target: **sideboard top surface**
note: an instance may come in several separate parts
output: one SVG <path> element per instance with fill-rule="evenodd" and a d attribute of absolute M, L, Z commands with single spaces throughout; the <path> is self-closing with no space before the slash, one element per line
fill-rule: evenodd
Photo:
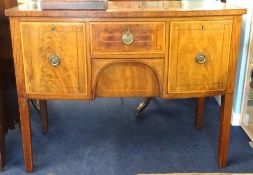
<path fill-rule="evenodd" d="M 104 10 L 42 10 L 37 7 L 30 7 L 27 5 L 20 5 L 16 7 L 9 9 L 5 12 L 7 16 L 20 16 L 51 17 L 86 17 L 90 18 L 111 17 L 127 17 L 131 18 L 140 17 L 171 17 L 204 16 L 218 16 L 237 15 L 241 15 L 246 13 L 246 9 L 226 4 L 216 1 L 108 1 L 108 9 Z"/>

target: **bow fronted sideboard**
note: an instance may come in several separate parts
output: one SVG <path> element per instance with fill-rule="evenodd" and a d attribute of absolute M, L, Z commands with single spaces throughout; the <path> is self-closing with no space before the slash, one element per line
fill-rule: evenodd
<path fill-rule="evenodd" d="M 6 15 L 10 17 L 11 28 L 18 93 L 24 155 L 26 171 L 32 172 L 33 168 L 29 108 L 29 99 L 47 100 L 52 99 L 69 99 L 92 100 L 98 97 L 150 97 L 157 96 L 165 99 L 172 98 L 197 98 L 197 105 L 196 126 L 201 127 L 204 97 L 222 95 L 220 118 L 220 131 L 218 151 L 218 165 L 222 167 L 226 166 L 227 159 L 231 114 L 236 72 L 238 52 L 242 15 L 246 13 L 245 9 L 229 6 L 224 3 L 213 1 L 108 1 L 108 10 L 42 10 L 38 8 L 31 8 L 24 5 L 7 10 Z"/>

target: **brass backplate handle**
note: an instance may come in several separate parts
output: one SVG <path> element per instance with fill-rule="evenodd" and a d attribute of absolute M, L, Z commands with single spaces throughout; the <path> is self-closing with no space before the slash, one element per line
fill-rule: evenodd
<path fill-rule="evenodd" d="M 53 66 L 56 67 L 60 65 L 61 60 L 58 56 L 54 55 L 51 55 L 48 59 L 49 63 Z"/>
<path fill-rule="evenodd" d="M 133 34 L 129 31 L 129 28 L 128 31 L 124 33 L 123 32 L 122 39 L 123 43 L 128 44 L 126 45 L 130 45 L 132 42 L 133 44 L 134 38 Z"/>
<path fill-rule="evenodd" d="M 198 64 L 203 64 L 207 61 L 207 57 L 206 54 L 202 53 L 198 53 L 195 59 Z"/>

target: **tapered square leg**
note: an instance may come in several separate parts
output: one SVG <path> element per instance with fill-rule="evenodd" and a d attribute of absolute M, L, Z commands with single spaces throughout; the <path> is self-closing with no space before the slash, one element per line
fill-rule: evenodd
<path fill-rule="evenodd" d="M 20 119 L 22 135 L 23 151 L 24 155 L 25 169 L 27 172 L 32 172 L 33 170 L 33 164 L 32 151 L 31 136 L 31 132 L 30 113 L 30 109 L 28 100 L 25 98 L 20 98 L 18 99 L 19 105 Z"/>
<path fill-rule="evenodd" d="M 40 116 L 41 124 L 42 132 L 46 134 L 47 132 L 48 134 L 48 122 L 47 107 L 47 101 L 45 100 L 39 100 L 40 112 Z"/>
<path fill-rule="evenodd" d="M 218 151 L 218 165 L 221 167 L 225 167 L 227 163 L 227 158 L 229 142 L 230 131 L 231 121 L 232 108 L 233 98 L 233 94 L 225 94 L 227 95 L 223 95 L 221 99 L 220 120 L 220 127 Z"/>
<path fill-rule="evenodd" d="M 195 122 L 195 126 L 197 129 L 201 129 L 203 126 L 204 109 L 205 98 L 203 97 L 199 97 L 201 98 L 197 98 L 196 101 L 196 111 Z"/>

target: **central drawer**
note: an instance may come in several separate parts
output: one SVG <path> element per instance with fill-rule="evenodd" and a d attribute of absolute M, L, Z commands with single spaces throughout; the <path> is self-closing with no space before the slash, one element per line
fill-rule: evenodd
<path fill-rule="evenodd" d="M 108 54 L 148 54 L 146 53 L 153 54 L 163 54 L 165 51 L 165 22 L 91 22 L 90 26 L 91 28 L 91 54 L 95 55 Z"/>

